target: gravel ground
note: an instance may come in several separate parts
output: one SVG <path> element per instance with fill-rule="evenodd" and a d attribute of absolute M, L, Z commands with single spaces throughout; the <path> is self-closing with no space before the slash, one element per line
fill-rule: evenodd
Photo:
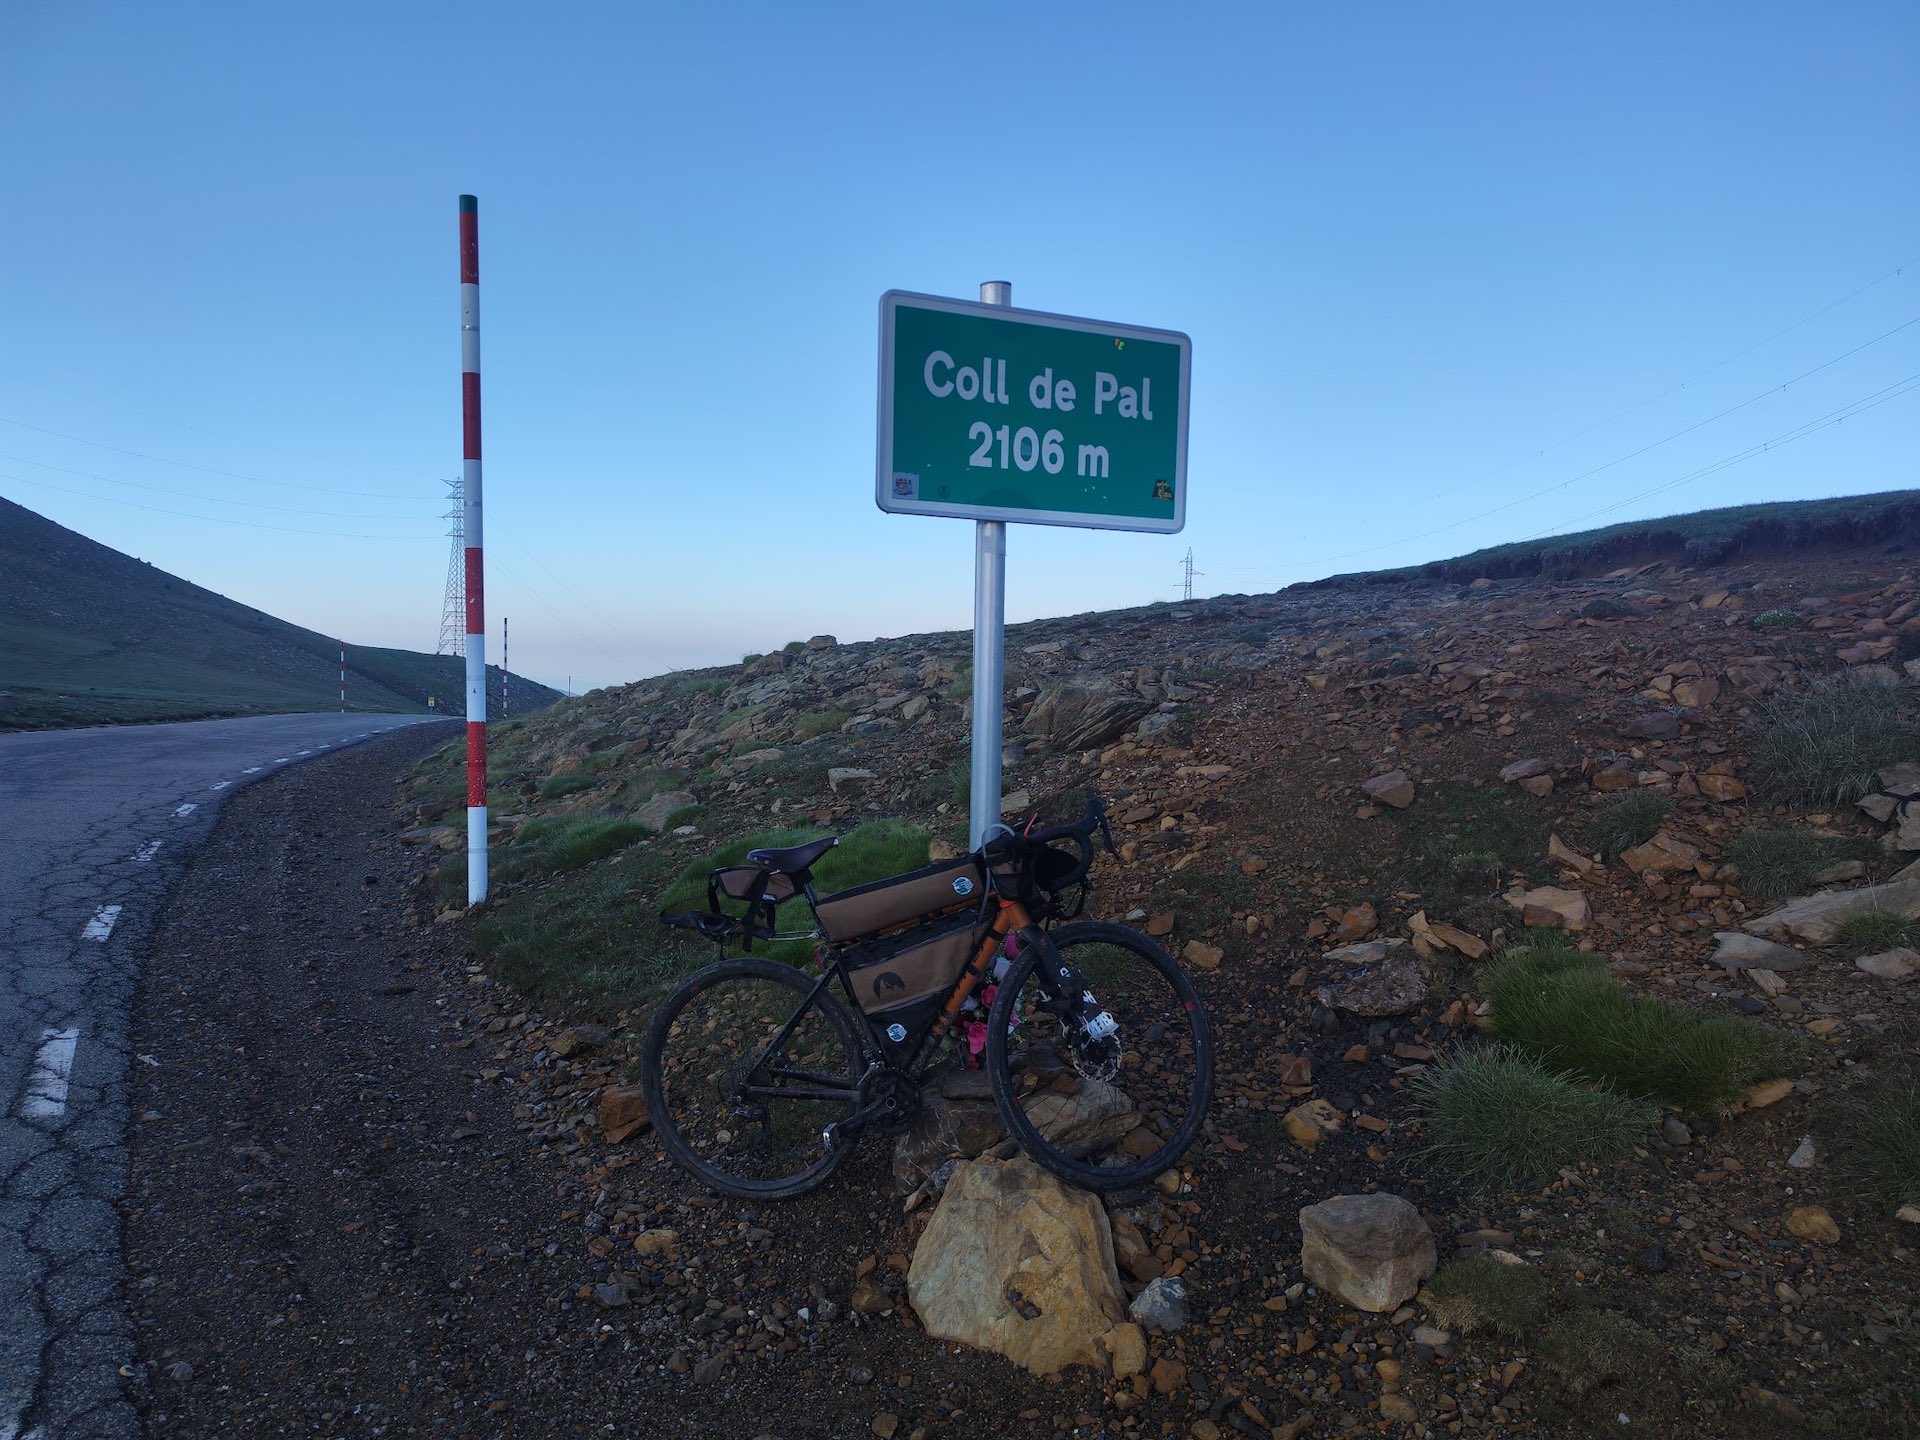
<path fill-rule="evenodd" d="M 440 999 L 442 935 L 403 923 L 402 856 L 390 823 L 393 778 L 440 737 L 408 734 L 385 738 L 257 785 L 236 798 L 169 905 L 155 939 L 136 1026 L 133 1153 L 126 1240 L 139 1361 L 130 1384 L 150 1435 L 574 1435 L 660 1426 L 682 1435 L 754 1435 L 756 1422 L 722 1394 L 698 1421 L 655 1392 L 616 1334 L 574 1303 L 582 1228 L 556 1193 L 553 1173 L 520 1143 L 506 1102 L 478 1080 Z"/>

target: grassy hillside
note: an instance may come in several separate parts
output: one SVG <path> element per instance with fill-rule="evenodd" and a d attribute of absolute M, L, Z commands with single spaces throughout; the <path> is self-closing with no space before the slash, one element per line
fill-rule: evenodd
<path fill-rule="evenodd" d="M 1626 522 L 1589 531 L 1514 542 L 1416 566 L 1341 575 L 1304 583 L 1310 587 L 1390 584 L 1420 580 L 1470 581 L 1538 576 L 1555 579 L 1595 577 L 1617 568 L 1660 561 L 1711 566 L 1789 554 L 1851 549 L 1899 550 L 1920 541 L 1920 489 L 1857 496 L 1721 508 L 1659 519 Z"/>
<path fill-rule="evenodd" d="M 21 729 L 334 708 L 338 703 L 339 641 L 245 606 L 72 532 L 10 501 L 0 499 L 0 729 Z M 350 709 L 421 713 L 430 694 L 457 710 L 463 702 L 464 668 L 459 658 L 348 644 L 348 692 Z M 516 675 L 512 685 L 516 711 L 549 704 L 559 693 Z M 490 666 L 491 684 L 498 687 L 500 671 Z"/>

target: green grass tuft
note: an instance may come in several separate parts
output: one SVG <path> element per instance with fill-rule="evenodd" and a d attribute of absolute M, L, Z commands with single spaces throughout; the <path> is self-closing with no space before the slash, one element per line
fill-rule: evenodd
<path fill-rule="evenodd" d="M 1774 608 L 1755 614 L 1750 623 L 1753 629 L 1760 630 L 1797 628 L 1804 623 L 1804 617 L 1798 612 L 1788 608 Z"/>
<path fill-rule="evenodd" d="M 1583 834 L 1588 846 L 1608 860 L 1616 859 L 1622 851 L 1650 840 L 1672 808 L 1672 802 L 1666 797 L 1649 792 L 1639 791 L 1610 799 L 1597 808 L 1584 822 Z"/>
<path fill-rule="evenodd" d="M 1628 1152 L 1653 1121 L 1654 1108 L 1644 1102 L 1578 1083 L 1509 1048 L 1499 1046 L 1465 1052 L 1432 1067 L 1413 1081 L 1413 1094 L 1427 1121 L 1427 1154 L 1471 1185 L 1488 1190 L 1535 1189 L 1551 1180 L 1565 1166 L 1611 1159 Z"/>
<path fill-rule="evenodd" d="M 1400 886 L 1417 891 L 1428 905 L 1450 910 L 1500 890 L 1509 869 L 1525 871 L 1545 855 L 1549 818 L 1538 799 L 1511 787 L 1442 782 L 1424 790 L 1410 810 L 1389 813 L 1390 834 L 1399 853 L 1387 862 L 1387 871 Z"/>
<path fill-rule="evenodd" d="M 1628 1317 L 1611 1311 L 1576 1309 L 1558 1319 L 1542 1333 L 1536 1345 L 1540 1354 L 1574 1393 L 1582 1396 L 1607 1383 L 1626 1380 L 1644 1369 L 1657 1368 L 1666 1350 L 1657 1336 Z"/>
<path fill-rule="evenodd" d="M 624 848 L 647 835 L 646 827 L 626 817 L 539 817 L 522 826 L 511 844 L 500 851 L 500 878 L 508 884 L 535 874 L 552 874 L 580 868 Z"/>
<path fill-rule="evenodd" d="M 601 782 L 599 776 L 592 771 L 584 768 L 576 768 L 551 776 L 540 784 L 538 792 L 542 799 L 557 799 L 592 788 Z"/>
<path fill-rule="evenodd" d="M 1488 1329 L 1513 1340 L 1527 1340 L 1545 1320 L 1550 1308 L 1548 1284 L 1541 1270 L 1531 1265 L 1506 1263 L 1483 1254 L 1443 1266 L 1430 1280 L 1425 1297 L 1433 1322 L 1440 1328 L 1464 1334 Z"/>
<path fill-rule="evenodd" d="M 1617 1089 L 1624 1094 L 1657 1099 L 1702 1115 L 1724 1112 L 1756 1081 L 1781 1074 L 1793 1054 L 1786 1038 L 1772 1029 L 1741 1019 L 1704 1016 L 1689 1008 L 1633 995 L 1609 976 L 1603 960 L 1557 946 L 1550 939 L 1505 952 L 1481 974 L 1481 989 L 1490 1002 L 1495 1033 L 1544 1065 Z"/>
<path fill-rule="evenodd" d="M 1880 953 L 1897 948 L 1920 948 L 1920 923 L 1890 911 L 1870 910 L 1848 916 L 1837 924 L 1831 944 L 1847 956 L 1861 956 Z"/>
<path fill-rule="evenodd" d="M 1775 698 L 1766 707 L 1757 726 L 1752 768 L 1762 794 L 1773 800 L 1804 807 L 1847 806 L 1878 787 L 1878 768 L 1898 761 L 1920 758 L 1920 725 L 1902 688 L 1844 676 Z"/>
<path fill-rule="evenodd" d="M 1920 1060 L 1902 1059 L 1878 1074 L 1833 1093 L 1822 1106 L 1823 1133 L 1830 1136 L 1831 1163 L 1836 1176 L 1874 1196 L 1890 1210 L 1920 1202 Z"/>
<path fill-rule="evenodd" d="M 839 709 L 829 711 L 806 713 L 797 717 L 794 723 L 794 732 L 796 739 L 804 741 L 835 732 L 850 718 L 849 712 Z"/>
<path fill-rule="evenodd" d="M 1739 869 L 1741 891 L 1759 900 L 1772 901 L 1806 893 L 1815 885 L 1814 875 L 1834 863 L 1855 858 L 1870 863 L 1884 856 L 1876 842 L 1860 837 L 1821 837 L 1802 830 L 1779 828 L 1746 832 L 1729 847 L 1728 860 Z"/>

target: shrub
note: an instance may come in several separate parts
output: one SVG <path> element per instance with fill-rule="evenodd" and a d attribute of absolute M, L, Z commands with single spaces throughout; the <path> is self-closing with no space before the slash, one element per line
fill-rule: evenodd
<path fill-rule="evenodd" d="M 1920 1068 L 1908 1061 L 1838 1092 L 1823 1105 L 1824 1132 L 1830 1136 L 1834 1174 L 1881 1200 L 1889 1210 L 1908 1204 L 1920 1204 Z"/>
<path fill-rule="evenodd" d="M 1473 1186 L 1490 1189 L 1536 1188 L 1552 1179 L 1561 1168 L 1585 1161 L 1601 1161 L 1626 1153 L 1653 1120 L 1653 1108 L 1641 1101 L 1580 1084 L 1507 1047 L 1495 1047 L 1463 1053 L 1429 1069 L 1414 1081 L 1414 1099 L 1427 1118 L 1429 1155 Z"/>
<path fill-rule="evenodd" d="M 1758 723 L 1753 755 L 1753 772 L 1763 793 L 1777 801 L 1808 807 L 1846 806 L 1877 787 L 1877 772 L 1881 766 L 1920 755 L 1920 728 L 1901 689 L 1844 675 L 1804 691 L 1785 694 L 1768 703 Z"/>
<path fill-rule="evenodd" d="M 1588 845 L 1608 860 L 1616 859 L 1622 851 L 1645 842 L 1653 836 L 1672 807 L 1669 798 L 1654 793 L 1639 791 L 1610 799 L 1597 808 L 1584 822 L 1583 833 Z"/>
<path fill-rule="evenodd" d="M 1791 1053 L 1784 1036 L 1746 1020 L 1704 1016 L 1689 1008 L 1633 995 L 1609 976 L 1602 960 L 1558 946 L 1550 939 L 1506 952 L 1483 972 L 1480 984 L 1490 1004 L 1496 1034 L 1544 1064 L 1617 1089 L 1625 1094 L 1653 1098 L 1699 1113 L 1718 1113 L 1730 1107 L 1755 1081 L 1781 1073 Z"/>
<path fill-rule="evenodd" d="M 1483 1254 L 1443 1266 L 1428 1282 L 1426 1299 L 1433 1322 L 1441 1328 L 1462 1333 L 1491 1330 L 1510 1339 L 1523 1340 L 1531 1336 L 1545 1318 L 1549 1308 L 1547 1280 L 1535 1266 L 1504 1262 Z"/>
<path fill-rule="evenodd" d="M 1876 954 L 1899 947 L 1913 948 L 1920 947 L 1920 924 L 1894 912 L 1879 910 L 1870 910 L 1848 916 L 1837 924 L 1831 944 L 1849 956 Z"/>
<path fill-rule="evenodd" d="M 1842 860 L 1855 859 L 1871 862 L 1883 854 L 1873 841 L 1862 838 L 1821 837 L 1802 830 L 1780 828 L 1746 832 L 1730 846 L 1727 859 L 1739 869 L 1741 889 L 1750 896 L 1769 901 L 1804 893 L 1816 883 L 1814 877 L 1826 867 Z"/>
<path fill-rule="evenodd" d="M 1797 628 L 1803 621 L 1803 617 L 1797 612 L 1788 608 L 1774 608 L 1756 614 L 1750 623 L 1753 628 L 1759 630 L 1790 628 Z"/>

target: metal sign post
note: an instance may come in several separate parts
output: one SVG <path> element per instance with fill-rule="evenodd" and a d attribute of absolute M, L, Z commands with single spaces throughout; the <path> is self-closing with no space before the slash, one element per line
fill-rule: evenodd
<path fill-rule="evenodd" d="M 1006 556 L 1006 525 L 1004 520 L 976 520 L 975 579 L 971 732 L 972 736 L 969 824 L 970 845 L 977 849 L 1001 821 L 1004 682 L 1004 631 Z M 981 303 L 1003 307 L 1011 307 L 1011 283 L 991 280 L 980 285 Z"/>
<path fill-rule="evenodd" d="M 881 297 L 876 502 L 884 512 L 968 518 L 976 521 L 970 836 L 976 847 L 999 822 L 1004 691 L 1005 529 L 1007 522 L 1172 533 L 1184 527 L 1191 342 L 1183 333 L 1013 309 L 1009 282 L 983 283 L 978 303 L 895 291 Z"/>

